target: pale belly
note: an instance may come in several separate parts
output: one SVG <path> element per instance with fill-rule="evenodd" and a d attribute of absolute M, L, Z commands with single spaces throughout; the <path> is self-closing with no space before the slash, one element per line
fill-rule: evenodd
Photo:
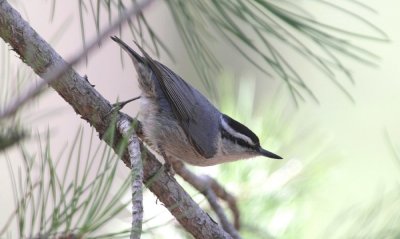
<path fill-rule="evenodd" d="M 200 166 L 210 166 L 223 163 L 230 162 L 251 157 L 251 155 L 238 153 L 239 154 L 230 154 L 231 149 L 224 148 L 222 142 L 218 142 L 219 146 L 219 149 L 215 156 L 210 158 L 206 158 L 199 154 L 191 144 L 183 130 L 178 124 L 177 122 L 170 114 L 160 113 L 156 105 L 151 101 L 153 100 L 142 96 L 141 101 L 141 109 L 138 118 L 142 123 L 143 132 L 145 136 L 147 144 L 155 151 L 161 155 L 165 153 L 169 160 L 180 160 L 193 165 Z"/>

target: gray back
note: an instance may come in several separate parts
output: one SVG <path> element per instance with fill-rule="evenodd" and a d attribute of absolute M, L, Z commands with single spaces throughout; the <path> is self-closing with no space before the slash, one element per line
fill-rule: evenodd
<path fill-rule="evenodd" d="M 166 98 L 170 104 L 174 112 L 174 114 L 179 121 L 181 126 L 185 132 L 190 142 L 196 149 L 199 154 L 206 158 L 214 156 L 217 151 L 217 143 L 220 125 L 219 123 L 221 114 L 201 93 L 191 86 L 180 77 L 167 67 L 159 62 L 155 62 L 162 73 L 162 79 L 160 83 L 160 86 L 163 91 Z M 161 78 L 156 76 L 157 79 Z"/>
<path fill-rule="evenodd" d="M 154 60 L 135 42 L 143 54 L 143 57 L 138 54 L 119 38 L 113 35 L 112 39 L 118 43 L 122 48 L 128 52 L 134 62 L 135 67 L 138 69 L 138 63 L 147 65 L 155 75 L 152 75 L 156 88 L 157 94 L 160 98 L 159 103 L 164 110 L 171 109 L 174 116 L 185 133 L 189 141 L 200 155 L 206 158 L 213 157 L 217 151 L 217 143 L 219 131 L 221 113 L 198 91 L 191 86 L 166 66 Z"/>

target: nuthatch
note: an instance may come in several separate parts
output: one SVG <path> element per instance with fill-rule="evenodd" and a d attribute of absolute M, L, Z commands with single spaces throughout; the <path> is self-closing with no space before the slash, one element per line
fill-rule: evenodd
<path fill-rule="evenodd" d="M 202 94 L 167 67 L 159 62 L 154 60 L 136 43 L 143 55 L 141 56 L 120 39 L 114 35 L 111 39 L 118 43 L 129 55 L 132 60 L 138 75 L 139 86 L 142 92 L 140 99 L 141 105 L 138 118 L 142 125 L 143 133 L 150 147 L 164 156 L 166 161 L 178 159 L 190 164 L 200 166 L 207 166 L 244 159 L 260 155 L 276 159 L 281 159 L 281 157 L 264 149 L 260 145 L 259 138 L 247 127 L 226 115 L 222 113 L 207 100 Z"/>

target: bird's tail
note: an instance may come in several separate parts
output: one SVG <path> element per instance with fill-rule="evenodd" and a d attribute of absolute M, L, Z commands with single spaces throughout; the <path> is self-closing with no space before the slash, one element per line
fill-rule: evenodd
<path fill-rule="evenodd" d="M 132 58 L 138 62 L 143 63 L 144 63 L 143 57 L 141 56 L 130 47 L 124 42 L 119 38 L 116 36 L 112 36 L 111 39 L 120 45 L 120 47 L 126 51 Z"/>

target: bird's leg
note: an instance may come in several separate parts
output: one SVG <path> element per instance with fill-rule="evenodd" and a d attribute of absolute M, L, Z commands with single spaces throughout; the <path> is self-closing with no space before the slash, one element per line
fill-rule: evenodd
<path fill-rule="evenodd" d="M 137 96 L 139 97 L 132 98 L 125 101 L 119 102 L 115 102 L 117 103 L 112 104 L 113 110 L 112 108 L 113 112 L 115 110 L 120 110 L 127 104 L 140 98 L 142 96 Z"/>

